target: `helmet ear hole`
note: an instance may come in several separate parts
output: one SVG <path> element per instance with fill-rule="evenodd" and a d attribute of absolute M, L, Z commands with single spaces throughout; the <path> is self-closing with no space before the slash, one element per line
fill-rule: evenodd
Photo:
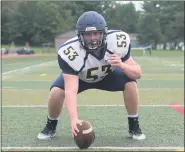
<path fill-rule="evenodd" d="M 76 35 L 80 34 L 79 33 L 77 29 L 75 29 L 75 30 Z"/>
<path fill-rule="evenodd" d="M 108 27 L 106 26 L 104 31 L 105 31 L 106 34 L 108 30 Z"/>
<path fill-rule="evenodd" d="M 81 43 L 81 44 L 84 48 L 85 44 L 84 39 L 82 33 L 80 33 L 79 36 Z"/>

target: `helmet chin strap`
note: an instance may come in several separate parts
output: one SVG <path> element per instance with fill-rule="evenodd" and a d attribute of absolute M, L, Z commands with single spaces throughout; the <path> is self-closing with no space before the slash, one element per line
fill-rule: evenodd
<path fill-rule="evenodd" d="M 103 46 L 102 46 L 97 49 L 91 50 L 93 49 L 89 49 L 85 47 L 86 51 L 96 58 L 96 59 L 100 60 L 104 58 L 105 52 L 106 52 L 107 44 Z"/>
<path fill-rule="evenodd" d="M 88 42 L 87 40 L 86 43 L 87 48 L 92 49 L 99 49 L 97 48 L 101 47 L 102 42 L 99 42 L 102 40 L 97 40 L 99 39 L 95 40 L 92 40 Z"/>
<path fill-rule="evenodd" d="M 91 39 L 89 40 L 84 38 L 83 35 L 81 36 L 83 37 L 84 45 L 86 45 L 87 48 L 91 50 L 92 48 L 92 50 L 100 48 L 102 46 L 103 40 L 104 36 L 103 38 L 103 34 L 101 31 L 101 34 L 99 38 L 95 39 Z"/>
<path fill-rule="evenodd" d="M 93 43 L 91 41 L 90 39 L 89 42 L 87 41 L 89 40 L 86 41 L 83 36 L 82 33 L 78 32 L 77 34 L 80 42 L 81 43 L 81 47 L 85 49 L 86 51 L 97 59 L 99 60 L 103 59 L 106 51 L 107 46 L 106 39 L 106 34 L 107 33 L 103 32 L 101 37 L 100 39 L 96 39 L 97 43 L 97 47 L 93 47 L 93 45 Z M 91 44 L 87 44 L 90 43 L 92 43 L 92 44 L 92 47 L 91 47 L 87 45 L 91 45 Z"/>

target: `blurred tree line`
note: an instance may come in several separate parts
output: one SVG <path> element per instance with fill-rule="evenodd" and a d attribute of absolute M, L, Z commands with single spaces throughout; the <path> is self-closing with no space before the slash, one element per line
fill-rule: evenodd
<path fill-rule="evenodd" d="M 142 7 L 144 11 L 136 11 L 134 4 L 130 3 L 122 5 L 113 1 L 77 1 L 73 2 L 65 1 L 18 1 L 2 1 L 1 26 L 1 44 L 9 44 L 12 40 L 17 44 L 25 44 L 26 41 L 28 41 L 33 45 L 39 45 L 42 43 L 53 42 L 54 38 L 57 33 L 65 32 L 75 28 L 76 21 L 81 14 L 85 11 L 93 10 L 96 11 L 104 16 L 107 22 L 109 29 L 120 29 L 128 33 L 137 33 L 138 35 L 139 42 L 146 45 L 151 43 L 155 48 L 156 44 L 164 44 L 164 50 L 167 42 L 173 43 L 174 48 L 179 42 L 184 41 L 184 1 L 160 1 L 144 2 Z"/>

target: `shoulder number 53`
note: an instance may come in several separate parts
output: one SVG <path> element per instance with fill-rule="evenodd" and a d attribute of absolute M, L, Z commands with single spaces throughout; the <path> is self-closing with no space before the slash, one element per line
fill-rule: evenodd
<path fill-rule="evenodd" d="M 72 46 L 70 46 L 65 50 L 62 52 L 66 55 L 67 55 L 69 60 L 72 61 L 78 56 L 79 56 Z"/>
<path fill-rule="evenodd" d="M 124 49 L 127 45 L 126 39 L 126 35 L 122 34 L 116 34 L 117 43 L 117 47 L 124 47 Z"/>

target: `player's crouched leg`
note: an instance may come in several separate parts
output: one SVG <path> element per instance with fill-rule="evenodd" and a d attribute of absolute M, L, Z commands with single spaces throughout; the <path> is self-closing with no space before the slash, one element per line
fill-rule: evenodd
<path fill-rule="evenodd" d="M 47 140 L 55 136 L 56 136 L 56 128 L 58 120 L 57 120 L 61 112 L 62 107 L 64 100 L 64 90 L 58 87 L 52 87 L 52 89 L 50 91 L 48 102 L 48 112 L 47 121 L 45 126 L 43 130 L 38 134 L 37 138 L 40 140 Z"/>
<path fill-rule="evenodd" d="M 125 105 L 128 115 L 129 134 L 129 137 L 133 138 L 131 139 L 142 140 L 146 138 L 144 134 L 142 132 L 139 125 L 138 108 L 139 97 L 138 92 L 137 85 L 135 81 L 130 81 L 125 84 L 124 91 L 124 99 Z"/>
<path fill-rule="evenodd" d="M 135 80 L 131 79 L 127 76 L 124 73 L 121 69 L 117 68 L 115 68 L 115 70 L 107 76 L 100 82 L 99 89 L 103 90 L 112 91 L 123 91 L 124 97 L 125 106 L 128 114 L 129 133 L 129 136 L 133 138 L 132 139 L 140 140 L 145 139 L 145 135 L 141 132 L 141 130 L 139 126 L 138 109 L 138 101 L 139 103 L 138 95 L 139 97 L 138 93 L 137 84 Z"/>

